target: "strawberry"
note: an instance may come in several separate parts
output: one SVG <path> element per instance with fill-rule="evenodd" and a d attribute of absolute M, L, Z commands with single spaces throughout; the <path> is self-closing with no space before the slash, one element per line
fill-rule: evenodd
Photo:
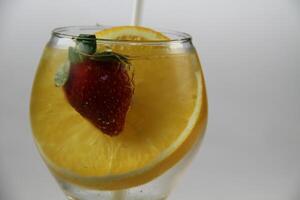
<path fill-rule="evenodd" d="M 63 87 L 67 100 L 76 111 L 98 128 L 104 133 L 111 136 L 117 135 L 124 129 L 125 120 L 131 101 L 133 93 L 133 81 L 128 72 L 129 63 L 125 57 L 112 52 L 104 52 L 102 53 L 95 53 L 92 55 L 79 58 L 78 54 L 72 54 L 77 56 L 76 62 L 71 61 L 75 59 L 70 59 L 70 67 L 69 65 L 67 80 L 64 82 Z M 68 49 L 76 53 L 76 49 Z"/>

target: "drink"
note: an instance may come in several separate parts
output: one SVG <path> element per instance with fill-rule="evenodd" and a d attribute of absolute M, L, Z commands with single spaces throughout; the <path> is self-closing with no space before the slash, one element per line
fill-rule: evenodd
<path fill-rule="evenodd" d="M 80 81 L 80 88 L 77 81 L 72 86 L 72 97 L 68 92 L 71 79 L 81 79 L 83 72 L 74 72 L 75 66 L 79 69 L 93 68 L 93 56 L 87 58 L 86 65 L 71 65 L 67 81 L 64 86 L 58 86 L 55 81 L 63 66 L 70 61 L 70 46 L 74 46 L 74 39 L 68 38 L 58 39 L 62 31 L 54 34 L 50 42 L 45 49 L 37 72 L 32 91 L 31 108 L 32 126 L 35 140 L 40 151 L 50 170 L 60 182 L 94 190 L 110 191 L 115 190 L 123 190 L 152 182 L 179 162 L 201 139 L 204 132 L 207 116 L 205 86 L 197 55 L 188 37 L 172 41 L 158 42 L 141 42 L 135 41 L 125 42 L 97 40 L 97 52 L 112 52 L 125 57 L 129 63 L 125 70 L 130 89 L 127 93 L 130 104 L 127 111 L 117 111 L 116 118 L 97 124 L 90 113 L 92 101 L 87 100 L 78 104 L 78 99 L 84 98 L 77 94 L 87 90 L 81 88 L 99 83 L 84 84 L 87 80 Z M 101 93 L 118 94 L 112 90 L 120 90 L 118 85 L 108 85 L 106 90 L 101 89 Z M 104 103 L 110 100 L 109 106 L 114 105 L 115 100 L 103 99 L 105 95 L 99 94 L 96 101 Z M 124 122 L 119 128 L 111 127 L 110 123 L 116 124 L 123 112 L 124 114 Z M 113 74 L 101 74 L 103 85 Z M 99 27 L 86 28 L 82 27 L 80 31 L 93 31 Z M 95 87 L 91 94 L 99 90 Z M 98 73 L 99 68 L 95 69 L 94 73 Z M 95 77 L 92 73 L 87 77 Z M 115 109 L 108 108 L 108 112 Z M 114 76 L 112 80 L 117 80 Z M 102 109 L 106 109 L 105 105 Z"/>

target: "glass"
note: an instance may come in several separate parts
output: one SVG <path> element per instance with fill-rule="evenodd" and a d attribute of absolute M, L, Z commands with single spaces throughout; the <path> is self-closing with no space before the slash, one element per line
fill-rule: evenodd
<path fill-rule="evenodd" d="M 42 157 L 51 172 L 69 199 L 80 200 L 112 199 L 116 200 L 135 199 L 148 199 L 155 200 L 166 199 L 178 177 L 194 156 L 199 146 L 205 130 L 207 119 L 207 100 L 204 80 L 198 57 L 188 34 L 178 32 L 158 30 L 171 39 L 167 41 L 137 41 L 102 39 L 96 39 L 89 36 L 109 27 L 102 26 L 59 27 L 53 31 L 51 38 L 46 46 L 37 71 L 32 89 L 31 104 L 31 123 L 35 142 Z"/>

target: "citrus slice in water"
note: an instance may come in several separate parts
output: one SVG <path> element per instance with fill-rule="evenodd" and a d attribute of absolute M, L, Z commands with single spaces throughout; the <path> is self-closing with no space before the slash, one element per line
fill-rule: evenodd
<path fill-rule="evenodd" d="M 120 54 L 138 56 L 146 53 L 150 54 L 154 52 L 152 51 L 156 49 L 156 53 L 166 53 L 167 49 L 167 46 L 144 45 L 143 41 L 144 42 L 158 42 L 171 40 L 167 36 L 159 32 L 149 28 L 138 26 L 118 26 L 113 28 L 105 29 L 100 31 L 95 34 L 97 39 L 112 40 L 124 41 L 137 42 L 136 45 L 129 45 L 125 43 L 117 43 L 113 42 L 109 44 L 108 43 L 96 45 L 99 52 L 104 51 L 111 50 Z M 157 51 L 160 50 L 160 52 Z"/>
<path fill-rule="evenodd" d="M 180 160 L 191 148 L 197 139 L 202 136 L 205 127 L 207 114 L 205 90 L 201 72 L 194 63 L 198 63 L 196 53 L 190 52 L 181 55 L 177 55 L 133 61 L 135 89 L 131 106 L 127 114 L 124 130 L 118 136 L 112 137 L 104 134 L 74 110 L 67 101 L 62 89 L 53 86 L 53 79 L 56 69 L 49 66 L 58 66 L 65 58 L 65 54 L 56 49 L 46 48 L 40 67 L 37 73 L 32 93 L 31 109 L 32 127 L 38 146 L 53 173 L 62 178 L 86 187 L 102 189 L 123 189 L 145 183 L 160 175 Z M 97 37 L 114 39 L 119 38 L 146 40 L 167 40 L 162 34 L 148 29 L 137 27 L 123 27 L 109 29 L 96 33 Z"/>
<path fill-rule="evenodd" d="M 169 40 L 169 38 L 161 33 L 156 31 L 149 28 L 138 26 L 117 26 L 119 27 L 115 27 L 103 30 L 96 33 L 96 37 L 98 38 L 114 40 L 120 40 L 139 41 L 162 41 Z"/>

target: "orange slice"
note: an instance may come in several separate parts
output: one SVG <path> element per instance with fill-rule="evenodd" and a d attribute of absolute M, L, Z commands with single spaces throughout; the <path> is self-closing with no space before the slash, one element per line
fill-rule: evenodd
<path fill-rule="evenodd" d="M 142 27 L 138 26 L 117 26 L 119 27 L 115 27 L 108 29 L 103 30 L 96 33 L 96 37 L 98 38 L 116 40 L 120 40 L 139 41 L 160 41 L 169 40 L 169 38 L 161 33 L 156 31 L 149 28 Z"/>

